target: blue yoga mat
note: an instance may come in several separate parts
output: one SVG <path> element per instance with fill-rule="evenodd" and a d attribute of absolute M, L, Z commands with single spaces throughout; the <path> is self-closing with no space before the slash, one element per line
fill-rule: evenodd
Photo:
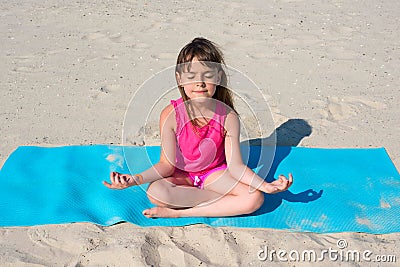
<path fill-rule="evenodd" d="M 0 171 L 0 226 L 25 226 L 79 222 L 91 222 L 101 225 L 111 225 L 122 221 L 126 221 L 142 226 L 179 226 L 202 223 L 214 226 L 225 226 L 259 228 L 269 228 L 326 233 L 343 231 L 377 233 L 400 232 L 400 176 L 384 149 L 327 149 L 292 147 L 277 147 L 276 151 L 270 147 L 250 146 L 242 146 L 243 154 L 251 156 L 246 161 L 248 166 L 270 181 L 279 174 L 293 173 L 295 181 L 289 191 L 273 195 L 265 195 L 265 202 L 259 210 L 250 215 L 220 218 L 166 218 L 148 219 L 142 215 L 142 210 L 153 206 L 148 200 L 145 194 L 146 185 L 134 187 L 123 190 L 110 190 L 102 185 L 102 180 L 108 180 L 110 171 L 129 172 L 125 159 L 130 159 L 132 172 L 140 172 L 158 160 L 161 147 L 130 147 L 99 145 L 86 146 L 42 147 L 23 146 L 16 149 L 10 156 Z M 264 160 L 273 157 L 272 166 Z"/>

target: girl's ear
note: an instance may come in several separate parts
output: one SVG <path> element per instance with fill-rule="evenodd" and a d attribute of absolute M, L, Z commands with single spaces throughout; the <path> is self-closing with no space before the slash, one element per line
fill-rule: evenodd
<path fill-rule="evenodd" d="M 222 76 L 223 72 L 221 70 L 220 72 L 219 70 L 218 75 L 217 85 L 221 85 Z"/>
<path fill-rule="evenodd" d="M 177 72 L 175 73 L 176 77 L 176 81 L 179 87 L 180 85 L 181 87 L 182 82 L 181 81 L 181 77 L 179 72 Z"/>

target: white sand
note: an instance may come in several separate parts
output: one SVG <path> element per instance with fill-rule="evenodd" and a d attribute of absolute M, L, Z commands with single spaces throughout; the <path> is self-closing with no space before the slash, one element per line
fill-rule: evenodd
<path fill-rule="evenodd" d="M 27 144 L 54 145 L 63 144 L 120 143 L 125 111 L 134 92 L 146 80 L 165 68 L 172 66 L 181 47 L 196 36 L 204 36 L 220 44 L 225 53 L 227 64 L 243 72 L 259 86 L 271 109 L 276 129 L 283 123 L 297 118 L 308 122 L 312 127 L 312 134 L 305 138 L 302 132 L 293 135 L 293 123 L 283 129 L 280 144 L 298 145 L 312 147 L 385 147 L 398 169 L 400 165 L 400 114 L 399 101 L 400 75 L 399 18 L 400 3 L 396 1 L 355 1 L 339 2 L 303 1 L 279 1 L 260 4 L 255 1 L 222 1 L 211 3 L 204 1 L 91 1 L 18 1 L 4 0 L 0 5 L 1 56 L 0 89 L 0 164 L 19 145 Z M 201 225 L 171 228 L 142 228 L 128 224 L 102 228 L 88 223 L 20 228 L 0 228 L 0 266 L 129 266 L 152 265 L 156 266 L 187 265 L 215 266 L 270 265 L 257 259 L 257 251 L 266 244 L 271 249 L 314 249 L 318 251 L 336 247 L 336 240 L 346 238 L 350 249 L 370 250 L 375 254 L 388 254 L 400 256 L 398 244 L 400 234 L 376 235 L 353 233 L 321 234 L 289 232 L 265 229 L 259 230 L 220 228 L 212 228 Z M 255 93 L 244 90 L 256 111 L 266 109 L 265 102 L 252 99 Z M 283 266 L 301 266 L 309 263 L 290 262 L 275 262 Z M 250 137 L 257 135 L 255 126 L 249 123 Z M 148 111 L 138 110 L 138 116 L 146 115 Z M 152 127 L 152 134 L 157 140 L 156 127 Z M 332 261 L 326 260 L 321 265 L 331 266 Z M 144 136 L 137 136 L 139 142 Z"/>

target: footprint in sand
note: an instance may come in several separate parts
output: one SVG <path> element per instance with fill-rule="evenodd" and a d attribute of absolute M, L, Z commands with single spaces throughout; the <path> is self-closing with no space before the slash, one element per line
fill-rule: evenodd
<path fill-rule="evenodd" d="M 358 113 L 358 108 L 351 104 L 338 99 L 337 97 L 331 97 L 328 101 L 327 110 L 328 114 L 327 115 L 327 119 L 331 121 L 342 121 L 357 115 Z"/>
<path fill-rule="evenodd" d="M 29 229 L 27 234 L 29 238 L 32 242 L 41 246 L 44 247 L 52 248 L 57 242 L 57 240 L 50 238 L 48 233 L 46 229 L 42 228 L 31 228 L 33 229 Z"/>
<path fill-rule="evenodd" d="M 320 110 L 322 115 L 328 120 L 334 122 L 339 122 L 344 121 L 358 115 L 360 112 L 364 112 L 365 109 L 372 110 L 382 110 L 388 107 L 384 103 L 377 101 L 371 100 L 366 98 L 353 96 L 346 96 L 340 99 L 337 97 L 329 97 L 325 104 L 326 106 Z M 322 104 L 317 101 L 314 101 L 315 104 Z"/>
<path fill-rule="evenodd" d="M 180 251 L 179 255 L 175 255 L 179 257 L 176 262 L 181 261 L 182 263 L 186 262 L 186 263 L 190 262 L 193 266 L 199 262 L 210 262 L 210 260 L 206 253 L 201 252 L 200 248 L 194 245 L 189 244 L 186 242 L 179 241 L 172 239 L 171 240 L 174 245 L 174 246 L 169 245 L 164 248 L 164 251 L 161 250 L 161 255 L 166 254 L 169 250 L 173 249 L 177 249 Z M 237 251 L 236 253 L 232 253 L 232 255 L 236 255 Z"/>
<path fill-rule="evenodd" d="M 142 257 L 148 265 L 160 266 L 175 264 L 178 266 L 188 265 L 193 266 L 197 266 L 203 262 L 210 262 L 209 254 L 203 253 L 198 245 L 202 241 L 200 240 L 186 238 L 184 233 L 177 236 L 177 231 L 173 231 L 173 237 L 171 237 L 172 232 L 169 231 L 165 232 L 159 232 L 155 234 L 145 234 L 145 241 L 141 247 L 141 253 Z M 233 236 L 226 241 L 236 242 Z M 232 255 L 238 254 L 236 249 L 232 249 Z M 170 251 L 179 251 L 172 256 Z"/>
<path fill-rule="evenodd" d="M 140 248 L 142 258 L 145 259 L 146 264 L 154 266 L 159 266 L 159 265 L 161 261 L 161 257 L 159 252 L 158 249 L 161 244 L 158 237 L 155 235 L 149 233 L 145 235 L 145 241 L 141 247 Z"/>

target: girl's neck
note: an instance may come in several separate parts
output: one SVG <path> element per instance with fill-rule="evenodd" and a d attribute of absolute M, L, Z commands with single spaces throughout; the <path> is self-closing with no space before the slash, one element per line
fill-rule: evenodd
<path fill-rule="evenodd" d="M 191 115 L 198 116 L 204 116 L 211 115 L 211 113 L 215 113 L 216 105 L 216 100 L 212 98 L 203 98 L 199 99 L 189 100 L 189 102 L 192 107 L 190 110 L 195 114 L 193 114 Z"/>

